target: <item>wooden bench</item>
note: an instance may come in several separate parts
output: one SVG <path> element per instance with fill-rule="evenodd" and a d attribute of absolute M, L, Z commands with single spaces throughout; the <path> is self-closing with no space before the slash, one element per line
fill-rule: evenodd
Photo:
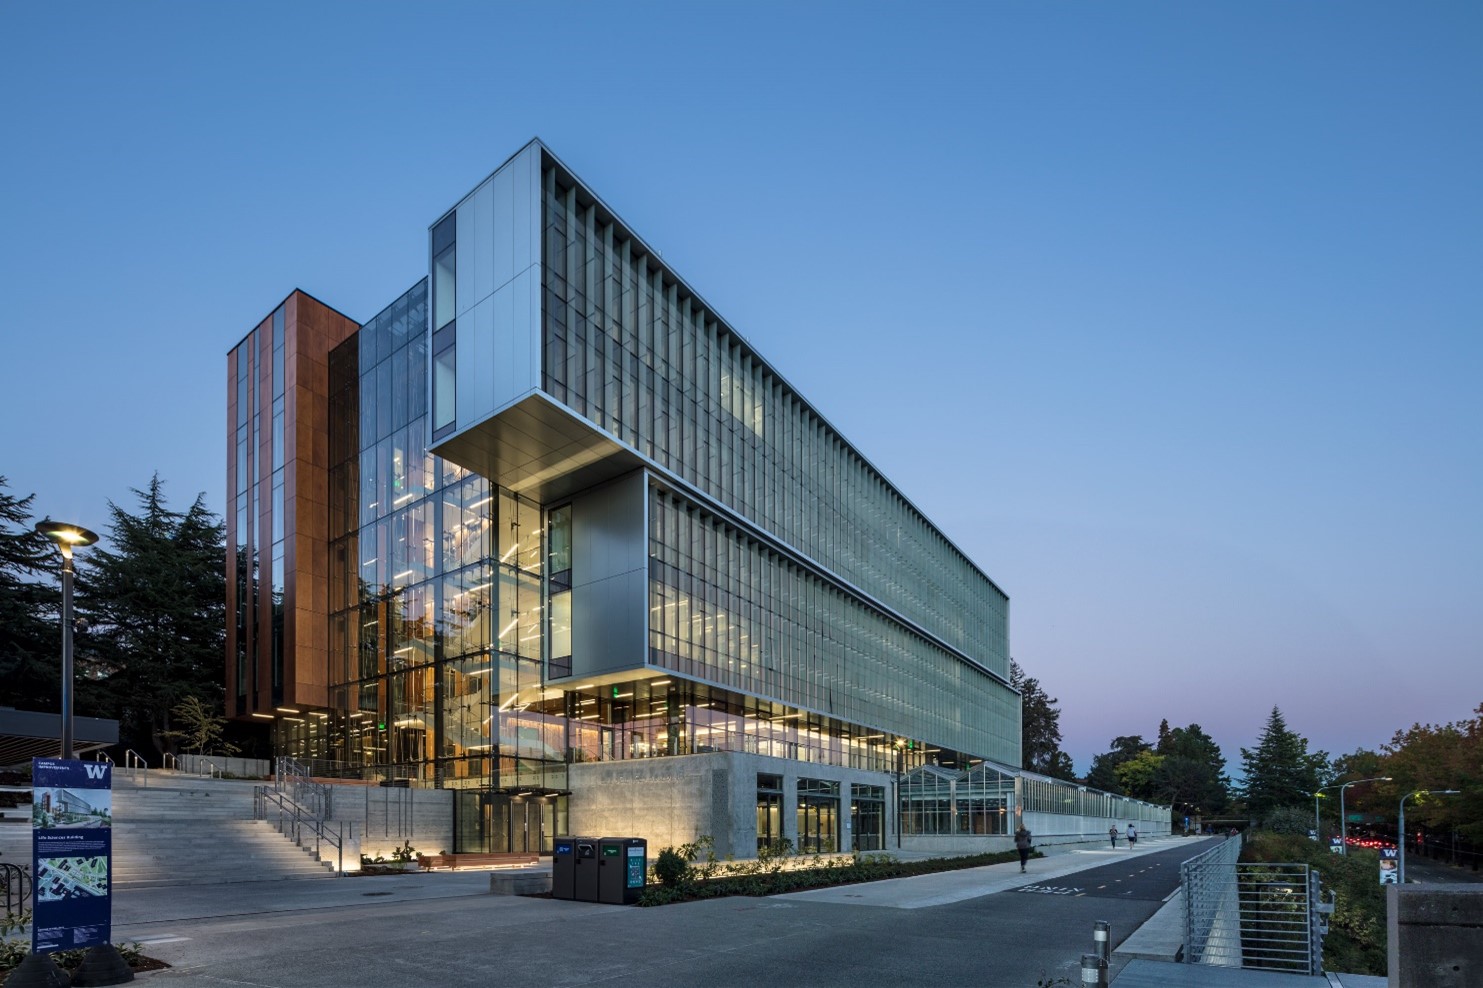
<path fill-rule="evenodd" d="M 451 854 L 417 855 L 417 863 L 422 870 L 445 868 L 452 870 L 462 867 L 530 866 L 539 864 L 539 856 L 532 854 L 501 852 L 490 853 L 463 853 Z"/>

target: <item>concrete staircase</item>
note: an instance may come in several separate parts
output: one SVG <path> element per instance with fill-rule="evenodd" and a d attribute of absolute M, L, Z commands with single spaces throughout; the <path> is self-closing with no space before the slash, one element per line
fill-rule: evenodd
<path fill-rule="evenodd" d="M 320 862 L 267 823 L 253 819 L 253 782 L 207 779 L 154 770 L 136 782 L 117 770 L 113 778 L 113 888 L 120 889 L 331 877 L 331 864 Z"/>
<path fill-rule="evenodd" d="M 257 782 L 203 778 L 155 769 L 135 780 L 116 768 L 113 786 L 113 889 L 321 878 L 333 876 L 332 864 L 318 861 L 266 822 L 253 820 L 253 787 Z M 31 863 L 31 832 L 29 811 L 7 811 L 0 823 L 0 860 L 29 867 Z"/>

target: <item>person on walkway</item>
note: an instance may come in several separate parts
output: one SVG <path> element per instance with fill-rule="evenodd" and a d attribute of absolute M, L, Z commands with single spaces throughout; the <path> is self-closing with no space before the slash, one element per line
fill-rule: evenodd
<path fill-rule="evenodd" d="M 1130 823 L 1127 828 L 1127 837 L 1130 849 L 1131 850 L 1135 849 L 1137 837 L 1137 832 L 1133 823 Z"/>
<path fill-rule="evenodd" d="M 1109 835 L 1111 842 L 1111 846 L 1114 850 L 1117 845 L 1118 829 L 1115 824 L 1109 828 Z"/>
<path fill-rule="evenodd" d="M 1026 872 L 1026 865 L 1033 846 L 1031 833 L 1022 824 L 1015 833 L 1015 846 L 1019 854 L 1022 873 Z"/>

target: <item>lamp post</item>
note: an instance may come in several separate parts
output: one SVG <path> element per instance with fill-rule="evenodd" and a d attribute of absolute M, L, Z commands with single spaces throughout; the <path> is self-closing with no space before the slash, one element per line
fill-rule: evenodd
<path fill-rule="evenodd" d="M 898 738 L 895 743 L 896 763 L 895 781 L 896 795 L 896 808 L 897 838 L 898 850 L 902 849 L 902 840 L 905 810 L 905 803 L 902 792 L 904 769 L 905 743 L 904 739 Z"/>
<path fill-rule="evenodd" d="M 1405 885 L 1405 848 L 1406 838 L 1404 818 L 1404 807 L 1406 800 L 1412 797 L 1430 794 L 1440 795 L 1445 794 L 1458 794 L 1458 790 L 1448 789 L 1446 790 L 1420 790 L 1407 794 L 1401 798 L 1399 806 L 1398 831 L 1398 871 L 1397 880 L 1400 885 Z"/>
<path fill-rule="evenodd" d="M 1392 777 L 1376 777 L 1346 782 L 1339 786 L 1341 803 L 1341 855 L 1347 856 L 1347 818 L 1344 798 L 1346 789 L 1351 786 L 1367 782 L 1380 781 L 1392 781 Z"/>
<path fill-rule="evenodd" d="M 98 541 L 98 536 L 89 530 L 72 524 L 45 519 L 35 525 L 35 531 L 56 543 L 62 553 L 62 677 L 61 700 L 61 759 L 72 759 L 74 746 L 73 703 L 74 672 L 73 667 L 73 580 L 74 574 L 72 552 L 74 547 L 92 545 Z"/>

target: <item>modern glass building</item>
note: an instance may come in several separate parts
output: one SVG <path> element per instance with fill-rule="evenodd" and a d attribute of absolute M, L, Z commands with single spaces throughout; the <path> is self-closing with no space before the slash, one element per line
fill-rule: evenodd
<path fill-rule="evenodd" d="M 1016 805 L 1020 700 L 1008 684 L 1008 597 L 545 146 L 532 141 L 428 228 L 428 274 L 362 326 L 297 291 L 229 355 L 230 602 L 236 617 L 226 656 L 229 712 L 271 722 L 276 751 L 314 762 L 316 771 L 453 790 L 457 849 L 545 851 L 556 832 L 626 832 L 677 843 L 708 832 L 724 852 L 743 854 L 782 836 L 810 849 L 876 849 L 907 834 L 1003 834 Z M 956 780 L 946 810 L 924 774 Z"/>

